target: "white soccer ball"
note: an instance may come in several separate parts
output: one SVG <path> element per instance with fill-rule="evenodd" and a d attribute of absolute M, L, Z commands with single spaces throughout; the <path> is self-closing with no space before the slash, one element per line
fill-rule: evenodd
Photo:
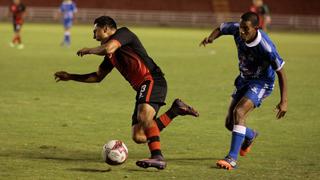
<path fill-rule="evenodd" d="M 103 161 L 110 165 L 119 165 L 123 163 L 127 160 L 128 156 L 128 150 L 126 146 L 122 141 L 118 140 L 112 140 L 103 146 L 102 153 Z"/>

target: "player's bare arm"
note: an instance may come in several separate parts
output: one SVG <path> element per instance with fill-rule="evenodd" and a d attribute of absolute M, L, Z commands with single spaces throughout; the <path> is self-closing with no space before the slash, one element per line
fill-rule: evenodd
<path fill-rule="evenodd" d="M 100 69 L 96 72 L 91 73 L 87 74 L 71 74 L 67 72 L 63 71 L 56 72 L 54 75 L 55 77 L 56 82 L 63 81 L 67 81 L 71 80 L 80 82 L 91 83 L 96 83 L 101 82 L 110 71 L 102 70 L 104 69 L 98 68 Z"/>
<path fill-rule="evenodd" d="M 109 41 L 107 43 L 97 47 L 93 48 L 84 48 L 78 51 L 77 54 L 77 55 L 82 57 L 83 56 L 89 54 L 93 54 L 103 56 L 112 54 L 121 46 L 117 41 L 113 40 Z"/>
<path fill-rule="evenodd" d="M 287 111 L 287 92 L 287 81 L 285 72 L 284 68 L 282 68 L 278 71 L 276 71 L 278 78 L 280 90 L 280 94 L 281 98 L 280 103 L 276 106 L 277 114 L 276 116 L 278 120 L 279 119 L 285 116 L 285 115 Z"/>
<path fill-rule="evenodd" d="M 215 28 L 217 29 L 214 29 L 212 33 L 207 37 L 205 37 L 203 41 L 198 45 L 200 46 L 204 46 L 204 48 L 207 44 L 211 43 L 220 36 L 221 36 L 221 33 L 220 28 Z"/>

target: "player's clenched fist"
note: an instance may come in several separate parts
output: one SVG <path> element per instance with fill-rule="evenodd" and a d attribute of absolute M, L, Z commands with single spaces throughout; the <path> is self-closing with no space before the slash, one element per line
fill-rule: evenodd
<path fill-rule="evenodd" d="M 90 48 L 84 48 L 82 49 L 78 51 L 77 50 L 77 55 L 82 57 L 83 56 L 90 53 Z"/>
<path fill-rule="evenodd" d="M 198 45 L 201 46 L 206 46 L 208 44 L 213 42 L 212 38 L 208 37 L 206 37 L 206 39 L 205 37 L 203 41 L 200 41 L 202 42 Z"/>
<path fill-rule="evenodd" d="M 66 81 L 71 80 L 70 74 L 64 71 L 58 71 L 60 72 L 56 72 L 54 75 L 56 82 L 62 81 Z"/>

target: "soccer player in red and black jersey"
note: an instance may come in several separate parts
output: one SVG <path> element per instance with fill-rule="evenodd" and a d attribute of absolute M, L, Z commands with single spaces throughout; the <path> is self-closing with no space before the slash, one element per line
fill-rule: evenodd
<path fill-rule="evenodd" d="M 177 98 L 169 110 L 165 113 L 157 118 L 157 114 L 161 106 L 165 105 L 165 101 L 167 90 L 167 83 L 161 70 L 147 53 L 141 42 L 135 34 L 125 27 L 117 29 L 117 25 L 113 19 L 107 16 L 102 16 L 94 20 L 94 39 L 101 42 L 100 46 L 93 48 L 83 48 L 76 53 L 80 56 L 91 54 L 104 56 L 104 59 L 97 71 L 89 74 L 72 74 L 62 71 L 54 73 L 57 81 L 66 81 L 71 80 L 89 83 L 99 82 L 105 78 L 108 73 L 115 67 L 131 85 L 136 92 L 136 100 L 134 112 L 132 116 L 132 122 L 133 140 L 137 143 L 148 143 L 149 149 L 151 153 L 151 158 L 139 160 L 136 165 L 143 168 L 154 167 L 160 169 L 166 168 L 166 163 L 161 152 L 159 134 L 177 115 L 191 115 L 196 117 L 199 115 L 197 111 Z"/>
<path fill-rule="evenodd" d="M 268 25 L 271 23 L 271 18 L 269 9 L 267 5 L 265 4 L 264 4 L 263 0 L 252 0 L 252 6 L 250 7 L 250 11 L 255 13 L 258 14 L 259 18 L 259 28 L 266 32 L 267 30 Z"/>
<path fill-rule="evenodd" d="M 22 43 L 20 34 L 23 23 L 26 10 L 26 6 L 23 4 L 22 4 L 20 0 L 13 0 L 13 2 L 10 6 L 10 11 L 9 11 L 12 15 L 12 19 L 14 31 L 14 36 L 12 41 L 10 44 L 11 47 L 15 47 L 17 45 L 18 50 L 19 49 L 23 49 L 24 47 L 24 45 Z"/>

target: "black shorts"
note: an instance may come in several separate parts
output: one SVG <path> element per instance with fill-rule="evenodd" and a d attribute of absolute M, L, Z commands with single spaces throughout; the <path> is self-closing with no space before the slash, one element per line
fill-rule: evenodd
<path fill-rule="evenodd" d="M 22 24 L 13 23 L 13 26 L 14 32 L 17 32 L 21 30 L 22 26 Z"/>
<path fill-rule="evenodd" d="M 137 92 L 135 105 L 134 112 L 132 116 L 132 125 L 134 125 L 138 123 L 137 115 L 138 111 L 138 105 L 141 104 L 146 103 L 152 106 L 156 112 L 155 117 L 156 117 L 159 110 L 161 106 L 165 105 L 165 100 L 167 92 L 167 84 L 165 78 L 162 76 L 156 76 L 158 77 L 153 77 L 153 80 L 148 80 L 144 81 Z"/>

